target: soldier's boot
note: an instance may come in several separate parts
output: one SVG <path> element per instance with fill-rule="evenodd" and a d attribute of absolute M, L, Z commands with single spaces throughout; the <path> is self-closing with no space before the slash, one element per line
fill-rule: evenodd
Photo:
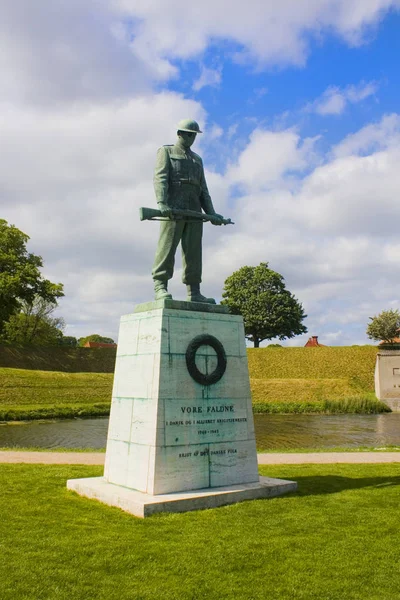
<path fill-rule="evenodd" d="M 216 300 L 212 298 L 208 298 L 202 295 L 200 291 L 200 284 L 190 284 L 192 285 L 187 285 L 187 291 L 188 295 L 187 297 L 187 301 L 192 302 L 199 302 L 203 303 L 216 304 Z"/>
<path fill-rule="evenodd" d="M 155 298 L 155 300 L 168 299 L 172 299 L 172 295 L 168 292 L 167 285 L 168 285 L 167 281 L 161 280 L 154 280 Z"/>

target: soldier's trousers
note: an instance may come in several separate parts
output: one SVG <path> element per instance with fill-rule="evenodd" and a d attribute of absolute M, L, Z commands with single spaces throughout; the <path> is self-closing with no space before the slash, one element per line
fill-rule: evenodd
<path fill-rule="evenodd" d="M 162 221 L 160 224 L 160 234 L 152 274 L 154 280 L 158 280 L 167 281 L 172 278 L 174 269 L 176 249 L 180 241 L 181 243 L 182 251 L 183 273 L 182 280 L 184 284 L 196 284 L 201 282 L 202 266 L 202 246 L 203 222 L 187 222 L 186 221 Z"/>

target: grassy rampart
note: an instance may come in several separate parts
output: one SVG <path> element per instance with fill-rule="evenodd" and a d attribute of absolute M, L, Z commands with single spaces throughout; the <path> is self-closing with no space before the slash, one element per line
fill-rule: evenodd
<path fill-rule="evenodd" d="M 0 420 L 18 420 L 83 416 L 100 416 L 109 414 L 112 387 L 113 375 L 109 373 L 69 373 L 61 372 L 0 368 Z"/>
<path fill-rule="evenodd" d="M 94 349 L 86 348 L 67 348 L 61 347 L 41 348 L 37 347 L 27 348 L 15 348 L 8 346 L 0 346 L 0 368 L 7 368 L 76 373 L 113 373 L 115 364 L 116 352 L 116 348 L 98 348 Z"/>
<path fill-rule="evenodd" d="M 248 356 L 254 412 L 330 412 L 373 413 L 388 410 L 383 404 L 376 399 L 374 392 L 374 372 L 377 348 L 373 346 L 356 346 L 352 347 L 298 348 L 275 348 L 248 349 Z"/>
<path fill-rule="evenodd" d="M 265 348 L 248 350 L 249 366 L 254 412 L 287 413 L 374 413 L 389 410 L 375 398 L 373 377 L 377 348 L 370 346 L 359 347 L 311 348 Z M 101 349 L 91 350 L 86 349 L 68 350 L 61 352 L 38 350 L 29 354 L 25 351 L 8 349 L 7 357 L 24 364 L 39 364 L 48 358 L 47 370 L 28 368 L 0 368 L 0 420 L 18 420 L 25 419 L 107 415 L 109 411 L 113 377 L 112 373 L 116 350 Z M 78 371 L 80 354 L 83 358 L 81 364 L 88 372 L 66 372 L 68 367 Z M 55 370 L 57 364 L 62 364 L 63 369 Z M 103 372 L 94 372 L 94 368 L 101 368 Z M 111 366 L 110 372 L 103 371 Z"/>

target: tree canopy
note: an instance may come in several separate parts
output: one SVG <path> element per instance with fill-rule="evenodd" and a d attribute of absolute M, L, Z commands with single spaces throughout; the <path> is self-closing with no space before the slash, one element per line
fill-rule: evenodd
<path fill-rule="evenodd" d="M 33 315 L 26 315 L 24 312 L 11 316 L 4 326 L 4 336 L 6 343 L 15 346 L 56 346 L 63 345 L 63 335 L 62 330 L 64 326 L 64 322 L 62 318 L 40 317 Z"/>
<path fill-rule="evenodd" d="M 115 343 L 113 339 L 111 338 L 102 336 L 98 334 L 92 334 L 85 337 L 79 338 L 78 343 L 79 347 L 83 347 L 86 342 L 90 342 L 109 343 Z"/>
<path fill-rule="evenodd" d="M 387 343 L 395 343 L 395 338 L 399 337 L 400 329 L 400 311 L 391 309 L 386 311 L 382 311 L 379 315 L 368 318 L 372 321 L 368 324 L 366 332 L 369 338 L 378 341 L 383 341 Z"/>
<path fill-rule="evenodd" d="M 0 218 L 0 334 L 3 332 L 5 325 L 13 315 L 18 315 L 24 304 L 33 306 L 38 298 L 52 305 L 57 305 L 57 299 L 64 296 L 62 283 L 53 283 L 42 276 L 40 270 L 43 266 L 42 257 L 28 252 L 26 247 L 29 237 L 13 225 L 9 225 L 6 220 Z"/>
<path fill-rule="evenodd" d="M 254 347 L 259 347 L 260 342 L 266 339 L 277 338 L 281 340 L 299 335 L 307 332 L 307 328 L 301 323 L 306 316 L 301 303 L 286 289 L 283 276 L 268 268 L 268 263 L 262 263 L 255 267 L 245 266 L 236 271 L 225 280 L 222 304 L 228 305 L 233 314 L 239 314 L 243 316 L 246 337 L 254 343 Z"/>

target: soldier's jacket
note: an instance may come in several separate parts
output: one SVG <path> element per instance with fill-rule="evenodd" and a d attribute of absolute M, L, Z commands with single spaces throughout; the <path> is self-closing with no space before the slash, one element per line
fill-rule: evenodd
<path fill-rule="evenodd" d="M 203 165 L 201 157 L 189 149 L 184 149 L 178 145 L 166 145 L 158 149 L 154 178 L 154 186 L 157 202 L 163 202 L 173 208 L 187 209 L 201 211 L 211 214 L 215 213 L 205 178 Z"/>

